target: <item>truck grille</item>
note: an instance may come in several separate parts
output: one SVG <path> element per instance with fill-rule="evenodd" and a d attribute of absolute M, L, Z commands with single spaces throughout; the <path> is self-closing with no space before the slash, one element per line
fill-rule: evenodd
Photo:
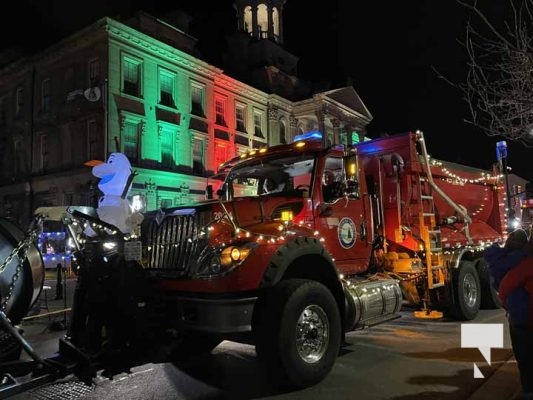
<path fill-rule="evenodd" d="M 157 217 L 150 220 L 145 228 L 145 232 L 142 233 L 144 244 L 146 265 L 145 263 L 145 268 L 164 272 L 169 275 L 176 277 L 180 277 L 187 276 L 190 271 L 192 266 L 198 259 L 200 253 L 207 243 L 206 239 L 200 239 L 198 236 L 200 229 L 204 224 L 201 214 L 189 214 L 187 215 L 167 215 L 159 224 Z"/>

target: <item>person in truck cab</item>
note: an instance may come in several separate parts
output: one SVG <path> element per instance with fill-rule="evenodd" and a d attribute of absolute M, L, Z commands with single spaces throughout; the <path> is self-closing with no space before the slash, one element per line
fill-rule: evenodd
<path fill-rule="evenodd" d="M 330 203 L 344 195 L 344 189 L 342 181 L 338 180 L 334 172 L 330 170 L 325 170 L 322 182 L 322 189 L 324 201 Z"/>
<path fill-rule="evenodd" d="M 265 178 L 263 185 L 263 193 L 266 194 L 274 193 L 278 193 L 284 190 L 286 185 L 285 182 L 277 183 L 274 179 L 270 178 Z"/>

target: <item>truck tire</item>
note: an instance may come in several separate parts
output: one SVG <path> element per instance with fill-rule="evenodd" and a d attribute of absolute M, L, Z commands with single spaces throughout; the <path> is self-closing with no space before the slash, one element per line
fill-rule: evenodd
<path fill-rule="evenodd" d="M 481 259 L 478 264 L 477 268 L 479 277 L 481 292 L 481 309 L 496 309 L 501 307 L 501 303 L 498 296 L 497 291 L 493 287 L 491 283 L 491 279 L 489 267 L 488 263 L 483 259 Z"/>
<path fill-rule="evenodd" d="M 270 375 L 283 385 L 293 388 L 303 388 L 311 386 L 321 381 L 327 376 L 334 364 L 340 350 L 341 336 L 341 322 L 338 306 L 331 292 L 320 282 L 302 279 L 290 279 L 281 282 L 269 292 L 254 321 L 254 333 L 256 340 L 256 351 L 259 358 L 265 364 Z"/>
<path fill-rule="evenodd" d="M 472 263 L 468 262 L 464 262 L 460 264 L 459 268 L 453 271 L 452 275 L 452 279 L 454 298 L 454 303 L 451 312 L 454 317 L 459 320 L 473 320 L 477 315 L 480 307 L 481 295 L 480 283 L 477 271 Z"/>

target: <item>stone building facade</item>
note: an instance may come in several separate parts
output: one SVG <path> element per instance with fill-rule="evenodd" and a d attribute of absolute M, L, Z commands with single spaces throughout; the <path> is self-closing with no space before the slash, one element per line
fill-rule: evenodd
<path fill-rule="evenodd" d="M 316 130 L 324 133 L 327 144 L 361 140 L 372 117 L 352 86 L 315 93 L 296 76 L 297 58 L 283 49 L 282 11 L 285 0 L 238 0 L 235 5 L 238 23 L 236 33 L 228 39 L 229 47 L 223 68 L 205 63 L 196 49 L 197 40 L 187 33 L 187 16 L 177 13 L 172 23 L 142 12 L 127 20 L 121 21 L 105 17 L 58 43 L 30 57 L 21 58 L 0 67 L 0 216 L 9 217 L 23 227 L 28 223 L 34 210 L 40 206 L 75 205 L 95 205 L 98 197 L 97 180 L 83 163 L 92 159 L 105 160 L 111 152 L 120 151 L 128 155 L 136 174 L 130 194 L 143 196 L 149 209 L 182 205 L 204 197 L 206 177 L 216 172 L 218 165 L 229 158 L 250 150 L 291 141 L 296 134 Z"/>

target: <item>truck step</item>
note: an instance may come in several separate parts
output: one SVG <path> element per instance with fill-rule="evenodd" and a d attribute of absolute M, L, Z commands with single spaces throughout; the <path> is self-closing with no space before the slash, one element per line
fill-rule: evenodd
<path fill-rule="evenodd" d="M 421 195 L 421 198 L 425 200 L 433 200 L 433 196 L 431 195 Z"/>
<path fill-rule="evenodd" d="M 430 252 L 433 253 L 438 252 L 442 252 L 442 248 L 440 247 L 432 247 L 431 249 L 430 247 Z"/>
<path fill-rule="evenodd" d="M 423 213 L 423 216 L 426 217 L 434 217 L 435 215 L 435 213 Z"/>
<path fill-rule="evenodd" d="M 445 268 L 445 266 L 441 265 L 434 265 L 436 266 L 432 266 L 432 270 L 440 270 Z"/>

